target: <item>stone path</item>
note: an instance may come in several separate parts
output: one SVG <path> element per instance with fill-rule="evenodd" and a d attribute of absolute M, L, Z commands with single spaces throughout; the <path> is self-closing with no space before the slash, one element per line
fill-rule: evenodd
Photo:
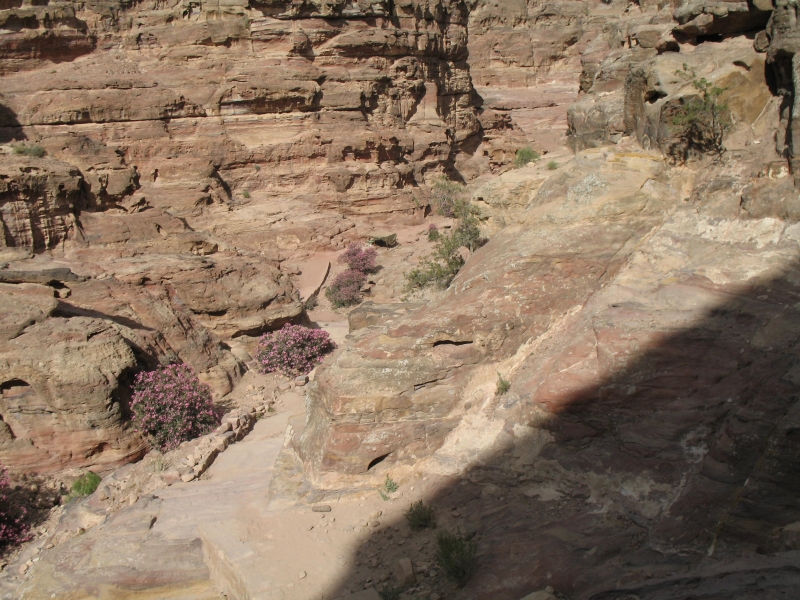
<path fill-rule="evenodd" d="M 267 506 L 274 465 L 290 421 L 297 427 L 304 418 L 304 396 L 291 392 L 283 395 L 282 412 L 257 422 L 251 434 L 220 455 L 201 480 L 175 484 L 109 516 L 106 522 L 48 551 L 43 551 L 13 598 L 29 600 L 88 598 L 121 599 L 219 600 L 224 593 L 229 600 L 328 600 L 353 584 L 354 556 L 374 531 L 376 507 L 389 508 L 376 494 L 332 503 L 331 512 L 313 512 L 309 506 Z M 360 589 L 370 574 L 363 573 L 354 589 Z"/>

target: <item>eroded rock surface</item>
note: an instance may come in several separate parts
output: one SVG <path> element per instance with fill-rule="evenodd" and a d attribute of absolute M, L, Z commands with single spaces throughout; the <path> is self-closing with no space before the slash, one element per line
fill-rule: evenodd
<path fill-rule="evenodd" d="M 659 154 L 603 149 L 582 152 L 564 171 L 530 188 L 528 205 L 513 218 L 524 225 L 507 226 L 473 256 L 445 294 L 410 317 L 363 335 L 318 374 L 309 394 L 313 403 L 307 428 L 295 436 L 294 449 L 319 488 L 375 483 L 368 472 L 380 457 L 402 469 L 408 464 L 452 479 L 432 500 L 467 514 L 464 526 L 479 532 L 482 566 L 464 597 L 516 598 L 548 584 L 577 598 L 676 597 L 718 582 L 740 597 L 768 592 L 759 582 L 766 572 L 778 574 L 771 592 L 796 586 L 795 557 L 783 554 L 782 529 L 799 520 L 796 482 L 797 450 L 791 441 L 797 393 L 793 296 L 798 293 L 796 223 L 771 216 L 755 218 L 745 212 L 734 182 L 756 176 L 744 167 L 726 186 L 714 188 L 716 169 L 697 182 L 698 195 L 682 196 L 682 175 L 669 169 Z M 771 556 L 744 569 L 733 559 L 758 552 Z M 496 395 L 498 373 L 512 383 L 507 395 Z"/>

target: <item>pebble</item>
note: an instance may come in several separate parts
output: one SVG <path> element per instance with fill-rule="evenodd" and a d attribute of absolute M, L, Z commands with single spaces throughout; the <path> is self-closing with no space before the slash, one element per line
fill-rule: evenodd
<path fill-rule="evenodd" d="M 302 579 L 306 578 L 307 577 L 307 573 L 305 571 L 301 571 L 299 574 L 299 578 Z"/>

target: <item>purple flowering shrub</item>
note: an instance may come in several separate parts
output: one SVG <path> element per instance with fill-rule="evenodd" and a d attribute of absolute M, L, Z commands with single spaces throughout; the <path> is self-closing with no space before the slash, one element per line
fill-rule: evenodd
<path fill-rule="evenodd" d="M 131 404 L 134 425 L 141 432 L 150 438 L 155 445 L 165 451 L 175 448 L 182 442 L 196 438 L 209 432 L 219 424 L 223 412 L 213 404 L 210 387 L 200 382 L 192 367 L 182 364 L 173 364 L 153 371 L 140 373 L 136 376 Z"/>
<path fill-rule="evenodd" d="M 321 361 L 324 355 L 335 349 L 336 345 L 331 339 L 328 333 L 324 330 L 308 328 L 303 326 L 286 324 L 282 329 L 264 334 L 260 339 L 255 354 L 255 359 L 259 364 L 262 373 L 281 372 L 288 376 L 295 376 L 307 374 Z"/>
<path fill-rule="evenodd" d="M 336 308 L 353 305 L 361 301 L 361 289 L 367 280 L 367 276 L 364 272 L 353 269 L 348 269 L 335 278 L 326 291 L 326 296 Z"/>
<path fill-rule="evenodd" d="M 339 258 L 339 262 L 347 264 L 350 269 L 364 273 L 370 273 L 375 271 L 377 267 L 377 252 L 373 247 L 360 244 L 350 244 L 343 254 Z"/>
<path fill-rule="evenodd" d="M 0 553 L 11 546 L 15 546 L 30 539 L 29 526 L 26 520 L 28 512 L 18 498 L 12 498 L 12 490 L 6 467 L 0 466 Z"/>

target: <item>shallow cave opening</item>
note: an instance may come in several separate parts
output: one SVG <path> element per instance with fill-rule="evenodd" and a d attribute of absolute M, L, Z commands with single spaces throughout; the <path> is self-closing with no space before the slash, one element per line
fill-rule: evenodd
<path fill-rule="evenodd" d="M 387 453 L 387 454 L 382 455 L 375 458 L 368 464 L 367 471 L 369 471 L 374 467 L 385 460 L 391 453 Z"/>

